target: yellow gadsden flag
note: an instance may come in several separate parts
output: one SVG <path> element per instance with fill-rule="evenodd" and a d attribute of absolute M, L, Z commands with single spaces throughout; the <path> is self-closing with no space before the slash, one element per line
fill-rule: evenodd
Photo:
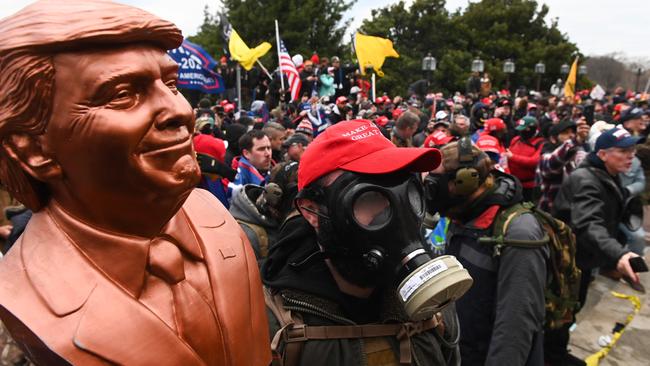
<path fill-rule="evenodd" d="M 573 99 L 575 96 L 575 91 L 577 75 L 578 62 L 578 58 L 577 56 L 572 65 L 569 73 L 566 80 L 564 90 L 564 95 Z"/>
<path fill-rule="evenodd" d="M 231 58 L 239 62 L 246 71 L 251 70 L 257 59 L 265 55 L 271 48 L 271 44 L 267 42 L 263 42 L 251 50 L 245 43 L 234 29 L 232 29 L 228 43 L 229 51 L 231 55 Z"/>
<path fill-rule="evenodd" d="M 362 75 L 365 75 L 365 71 L 366 67 L 372 67 L 379 76 L 383 77 L 384 73 L 380 70 L 386 57 L 392 57 L 399 58 L 399 54 L 394 50 L 392 41 L 383 38 L 356 33 L 355 38 L 355 45 L 357 57 Z"/>

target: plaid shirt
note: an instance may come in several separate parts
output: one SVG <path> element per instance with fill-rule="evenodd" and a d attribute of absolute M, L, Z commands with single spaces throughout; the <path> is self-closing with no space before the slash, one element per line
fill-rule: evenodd
<path fill-rule="evenodd" d="M 541 197 L 538 203 L 538 207 L 547 212 L 552 212 L 553 206 L 553 202 L 565 177 L 575 170 L 587 154 L 583 145 L 578 145 L 575 140 L 571 139 L 563 143 L 553 151 L 542 155 L 540 162 L 536 170 L 536 182 L 541 188 Z"/>

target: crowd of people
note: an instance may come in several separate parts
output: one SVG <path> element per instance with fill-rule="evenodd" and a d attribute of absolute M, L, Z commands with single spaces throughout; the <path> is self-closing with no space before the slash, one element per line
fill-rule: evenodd
<path fill-rule="evenodd" d="M 443 312 L 451 332 L 445 336 L 459 337 L 459 355 L 442 346 L 433 359 L 445 358 L 448 362 L 458 356 L 464 365 L 540 364 L 565 365 L 584 363 L 568 353 L 569 329 L 587 296 L 588 287 L 597 272 L 617 281 L 622 279 L 639 292 L 646 292 L 629 260 L 645 254 L 645 233 L 640 224 L 650 191 L 646 186 L 646 175 L 650 170 L 650 145 L 645 143 L 650 117 L 649 103 L 638 95 L 618 89 L 597 100 L 584 90 L 572 98 L 534 91 L 467 93 L 394 96 L 382 95 L 372 100 L 361 87 L 349 84 L 332 95 L 327 83 L 320 83 L 320 91 L 308 76 L 301 99 L 266 110 L 265 102 L 254 102 L 251 111 L 236 118 L 234 109 L 224 110 L 229 101 L 214 102 L 204 98 L 196 109 L 197 125 L 195 145 L 204 174 L 200 186 L 213 192 L 231 212 L 249 238 L 260 264 L 264 284 L 280 290 L 285 307 L 295 305 L 294 311 L 302 314 L 304 324 L 319 324 L 333 316 L 327 312 L 314 315 L 308 306 L 296 306 L 303 295 L 319 304 L 335 298 L 337 315 L 358 324 L 381 320 L 372 292 L 364 281 L 339 286 L 345 299 L 317 289 L 319 278 L 309 271 L 294 279 L 298 267 L 308 267 L 316 252 L 334 261 L 340 253 L 328 252 L 326 242 L 342 238 L 333 232 L 322 234 L 322 226 L 345 233 L 353 223 L 338 220 L 339 228 L 318 210 L 333 213 L 344 209 L 342 201 L 302 195 L 299 170 L 346 171 L 365 177 L 371 172 L 357 168 L 345 168 L 345 162 L 362 153 L 336 144 L 322 146 L 343 130 L 365 138 L 374 134 L 394 147 L 421 150 L 435 148 L 441 151 L 441 163 L 425 167 L 403 166 L 396 170 L 419 171 L 426 198 L 426 214 L 418 230 L 432 253 L 454 255 L 473 278 L 474 284 L 455 304 L 458 323 Z M 555 255 L 548 245 L 507 245 L 512 243 L 548 242 L 548 237 L 535 213 L 536 209 L 566 223 L 575 235 L 576 296 L 576 303 L 566 317 L 550 329 L 545 307 L 550 273 L 549 261 Z M 307 340 L 302 352 L 311 351 L 296 364 L 313 364 L 325 350 Z M 400 152 L 377 157 L 374 166 L 389 165 L 400 158 Z M 503 242 L 497 253 L 484 239 L 500 234 Z M 310 227 L 316 228 L 319 248 L 305 243 Z M 342 278 L 366 278 L 362 274 L 344 266 Z M 276 316 L 271 338 L 287 323 Z M 338 179 L 331 178 L 318 183 L 335 185 Z M 503 227 L 504 211 L 513 214 Z M 373 174 L 394 172 L 389 167 Z M 306 61 L 304 67 L 309 70 L 313 63 Z M 355 149 L 366 149 L 361 143 Z"/>

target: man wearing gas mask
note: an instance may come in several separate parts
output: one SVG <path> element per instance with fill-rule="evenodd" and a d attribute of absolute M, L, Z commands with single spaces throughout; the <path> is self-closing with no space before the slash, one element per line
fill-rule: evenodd
<path fill-rule="evenodd" d="M 471 287 L 472 280 L 455 258 L 450 256 L 434 257 L 426 248 L 421 230 L 425 209 L 423 187 L 417 172 L 431 171 L 440 164 L 440 155 L 437 149 L 396 148 L 371 121 L 355 120 L 333 125 L 315 139 L 303 156 L 298 171 L 298 195 L 294 203 L 302 216 L 290 220 L 291 230 L 281 230 L 279 242 L 272 248 L 262 269 L 275 363 L 285 365 L 438 365 L 459 364 L 457 319 L 452 304 Z"/>
<path fill-rule="evenodd" d="M 493 245 L 480 243 L 480 238 L 499 234 L 492 232 L 500 212 L 522 201 L 522 187 L 517 178 L 494 169 L 488 156 L 471 143 L 468 136 L 442 147 L 442 164 L 425 178 L 428 208 L 431 213 L 436 212 L 450 219 L 447 235 L 447 254 L 454 255 L 469 272 L 475 282 L 466 294 L 455 303 L 461 331 L 460 350 L 463 365 L 543 365 L 543 331 L 545 308 L 546 258 L 549 252 L 545 246 L 527 247 L 503 246 L 497 256 Z M 509 222 L 503 238 L 507 240 L 538 241 L 544 239 L 544 233 L 535 217 L 529 213 L 521 213 Z"/>

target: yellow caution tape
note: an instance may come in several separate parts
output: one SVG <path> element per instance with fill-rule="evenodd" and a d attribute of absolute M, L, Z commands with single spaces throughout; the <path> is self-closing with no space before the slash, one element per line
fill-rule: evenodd
<path fill-rule="evenodd" d="M 634 311 L 628 315 L 625 322 L 625 326 L 619 331 L 614 333 L 612 339 L 608 345 L 602 348 L 597 352 L 587 357 L 585 361 L 588 366 L 598 366 L 600 361 L 609 353 L 629 324 L 640 310 L 641 306 L 641 302 L 638 296 L 632 295 L 627 295 L 612 291 L 611 294 L 617 298 L 626 299 L 632 303 L 634 307 Z"/>

